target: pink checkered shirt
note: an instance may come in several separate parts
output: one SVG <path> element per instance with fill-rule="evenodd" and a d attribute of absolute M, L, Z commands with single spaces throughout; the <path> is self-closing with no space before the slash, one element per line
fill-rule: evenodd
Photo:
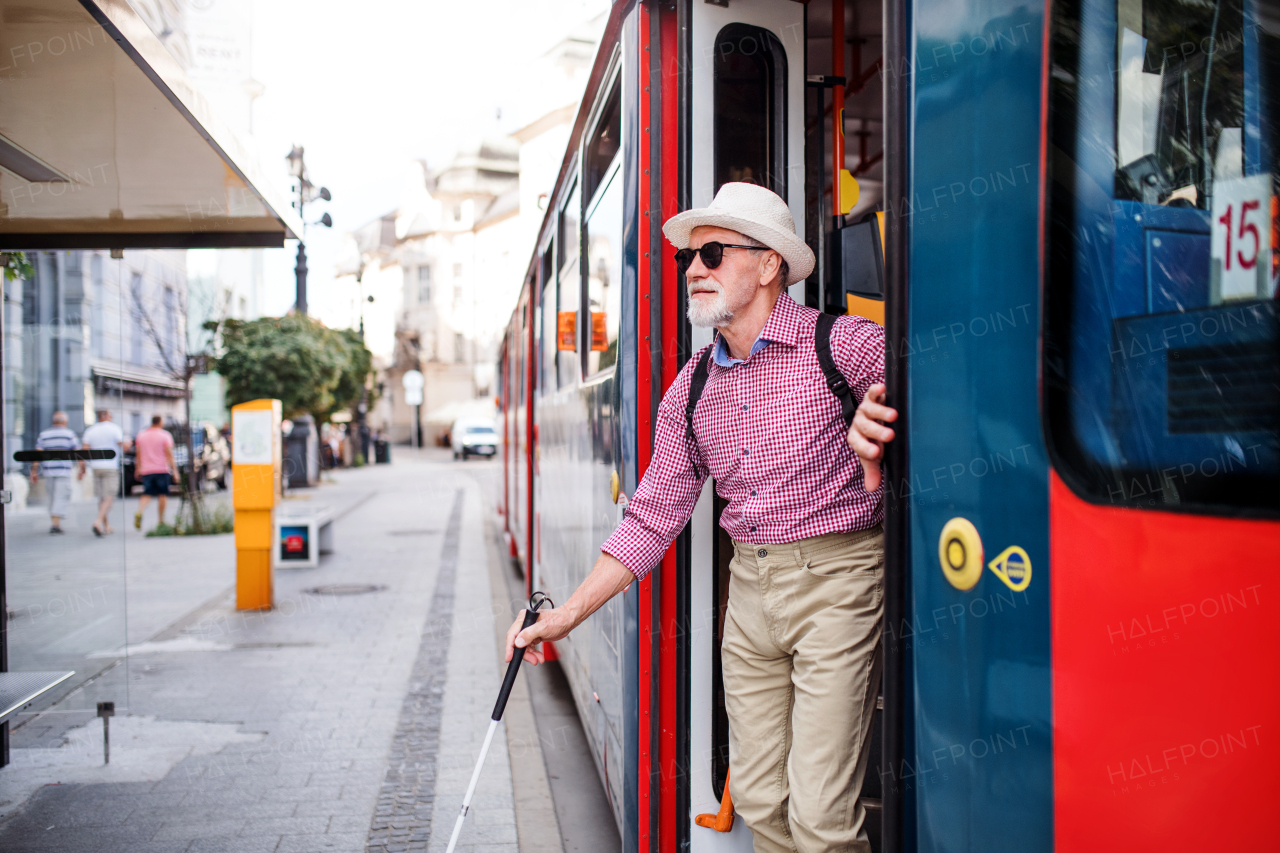
<path fill-rule="evenodd" d="M 659 406 L 653 461 L 627 505 L 624 519 L 602 547 L 642 579 L 659 561 L 692 514 L 709 468 L 717 493 L 728 502 L 720 523 L 734 540 L 756 544 L 781 544 L 828 533 L 871 528 L 883 519 L 881 492 L 867 493 L 860 463 L 848 444 L 839 402 L 827 387 L 813 347 L 818 311 L 797 305 L 784 292 L 759 336 L 770 343 L 746 360 L 727 368 L 709 361 L 709 376 L 693 419 L 699 465 L 695 471 L 687 438 L 685 415 L 692 375 L 701 353 L 688 360 Z M 864 318 L 839 317 L 830 336 L 834 360 L 859 402 L 873 383 L 884 381 L 884 337 L 882 327 Z"/>

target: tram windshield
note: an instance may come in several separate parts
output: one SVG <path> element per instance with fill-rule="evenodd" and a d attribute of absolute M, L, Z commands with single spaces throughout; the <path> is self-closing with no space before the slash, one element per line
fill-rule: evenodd
<path fill-rule="evenodd" d="M 1231 511 L 1280 508 L 1280 331 L 1276 300 L 1280 231 L 1278 206 L 1280 127 L 1280 4 L 1254 0 L 1077 0 L 1054 5 L 1050 89 L 1050 173 L 1046 271 L 1045 406 L 1047 435 L 1060 473 L 1076 491 L 1095 501 L 1122 505 Z"/>

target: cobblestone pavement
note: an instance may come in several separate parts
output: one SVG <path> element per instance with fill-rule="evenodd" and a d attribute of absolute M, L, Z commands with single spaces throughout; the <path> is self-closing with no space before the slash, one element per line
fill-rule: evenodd
<path fill-rule="evenodd" d="M 379 796 L 369 835 L 367 850 L 371 853 L 398 853 L 424 850 L 431 835 L 439 750 L 441 717 L 448 673 L 448 658 L 452 629 L 463 496 L 459 491 L 446 530 L 435 587 L 421 643 L 391 748 L 390 761 Z"/>
<path fill-rule="evenodd" d="M 481 489 L 463 469 L 436 457 L 400 453 L 395 464 L 339 473 L 343 489 L 373 493 L 335 524 L 336 551 L 318 569 L 277 571 L 275 611 L 239 615 L 229 600 L 216 597 L 182 623 L 152 636 L 116 668 L 127 674 L 128 694 L 111 723 L 112 763 L 102 766 L 101 722 L 76 709 L 75 695 L 15 730 L 11 765 L 0 770 L 0 849 L 8 853 L 271 851 L 443 850 L 479 747 L 500 678 L 483 533 Z M 518 849 L 506 738 L 497 737 L 459 849 L 508 853 Z M 450 552 L 446 533 L 457 529 L 451 615 L 445 616 L 448 581 L 439 582 Z M 308 591 L 328 584 L 370 584 L 384 589 L 361 595 L 321 595 Z M 434 725 L 440 745 L 428 772 Z"/>

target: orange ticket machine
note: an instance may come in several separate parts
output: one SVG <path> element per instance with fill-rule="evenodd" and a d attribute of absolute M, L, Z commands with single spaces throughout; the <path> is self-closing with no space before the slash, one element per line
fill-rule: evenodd
<path fill-rule="evenodd" d="M 238 610 L 270 610 L 273 606 L 272 553 L 275 508 L 281 491 L 282 445 L 281 433 L 282 413 L 281 400 L 259 399 L 232 407 L 233 483 L 234 530 L 237 556 L 236 577 L 236 605 Z"/>

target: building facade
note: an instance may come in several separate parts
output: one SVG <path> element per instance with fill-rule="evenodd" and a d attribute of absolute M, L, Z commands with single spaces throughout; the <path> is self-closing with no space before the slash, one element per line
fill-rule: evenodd
<path fill-rule="evenodd" d="M 515 139 L 500 137 L 459 153 L 448 167 L 432 174 L 421 162 L 413 164 L 402 206 L 348 235 L 348 260 L 339 271 L 339 283 L 353 293 L 360 324 L 380 372 L 381 394 L 369 418 L 371 426 L 395 442 L 408 442 L 414 434 L 415 409 L 405 404 L 401 377 L 411 369 L 424 373 L 423 432 L 429 439 L 440 434 L 426 423 L 432 413 L 454 404 L 490 396 L 501 312 L 516 291 L 521 275 L 514 265 L 519 208 L 519 147 Z"/>
<path fill-rule="evenodd" d="M 460 151 L 446 167 L 432 172 L 421 160 L 409 165 L 400 207 L 349 234 L 338 282 L 352 294 L 352 324 L 361 323 L 379 368 L 382 393 L 368 420 L 394 442 L 408 442 L 414 434 L 414 408 L 405 404 L 401 378 L 412 368 L 424 373 L 424 401 L 420 413 L 422 434 L 429 440 L 442 438 L 456 416 L 481 413 L 494 393 L 494 366 L 501 334 L 518 294 L 546 207 L 546 193 L 553 187 L 604 20 L 601 16 L 575 28 L 522 73 L 516 107 L 511 112 L 518 124 L 510 134 L 494 136 Z"/>
<path fill-rule="evenodd" d="M 107 408 L 130 439 L 149 424 L 152 416 L 185 421 L 183 372 L 186 357 L 187 291 L 185 252 L 160 250 L 123 251 L 118 259 L 103 251 L 44 251 L 27 253 L 34 272 L 29 278 L 4 282 L 5 345 L 3 375 L 6 484 L 25 467 L 13 461 L 13 452 L 34 447 L 39 432 L 50 424 L 54 411 L 66 411 L 70 428 L 78 434 L 95 421 L 95 410 Z"/>

